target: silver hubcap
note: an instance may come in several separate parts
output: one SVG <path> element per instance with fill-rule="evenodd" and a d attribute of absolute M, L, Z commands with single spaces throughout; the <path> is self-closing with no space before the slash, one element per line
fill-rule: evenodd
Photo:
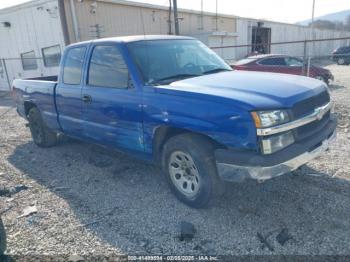
<path fill-rule="evenodd" d="M 198 170 L 191 156 L 190 155 L 180 151 L 176 151 L 171 154 L 169 161 L 169 172 L 171 179 L 173 183 L 179 191 L 187 196 L 191 197 L 197 194 L 200 184 L 200 179 L 199 175 Z"/>
<path fill-rule="evenodd" d="M 342 58 L 341 57 L 338 61 L 338 63 L 342 65 L 343 64 L 345 63 L 345 60 Z"/>

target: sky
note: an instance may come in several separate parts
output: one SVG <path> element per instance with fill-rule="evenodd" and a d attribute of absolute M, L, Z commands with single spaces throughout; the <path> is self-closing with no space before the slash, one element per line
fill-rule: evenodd
<path fill-rule="evenodd" d="M 181 8 L 199 10 L 201 9 L 201 1 L 203 1 L 203 10 L 208 11 L 215 12 L 216 8 L 216 1 L 218 2 L 218 13 L 231 14 L 246 17 L 291 23 L 309 19 L 311 18 L 312 10 L 312 0 L 182 0 L 178 0 L 178 7 Z M 316 0 L 315 13 L 315 17 L 326 14 L 350 9 L 350 0 Z M 29 1 L 27 0 L 0 0 L 0 9 L 5 7 Z M 134 1 L 160 5 L 164 5 L 168 6 L 170 0 L 134 0 Z"/>

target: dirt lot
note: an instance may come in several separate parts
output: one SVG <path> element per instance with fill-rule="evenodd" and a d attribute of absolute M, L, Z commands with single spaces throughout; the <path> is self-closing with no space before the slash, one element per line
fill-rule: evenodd
<path fill-rule="evenodd" d="M 94 145 L 73 141 L 66 141 L 54 148 L 40 149 L 33 144 L 24 120 L 18 116 L 10 99 L 5 97 L 0 98 L 0 186 L 7 188 L 22 185 L 29 187 L 11 196 L 0 196 L 0 211 L 8 236 L 7 254 L 78 254 L 82 255 L 131 254 L 219 254 L 350 254 L 350 153 L 349 132 L 350 66 L 330 65 L 337 80 L 331 87 L 332 95 L 337 104 L 336 109 L 339 119 L 338 136 L 330 151 L 308 165 L 304 172 L 298 175 L 286 175 L 261 184 L 251 181 L 230 185 L 227 193 L 209 209 L 199 210 L 192 209 L 177 201 L 168 188 L 161 172 L 155 167 L 133 159 L 123 154 L 112 152 Z M 192 241 L 179 241 L 179 223 L 184 220 L 194 224 L 198 232 Z M 21 217 L 23 210 L 29 206 L 38 208 L 36 213 Z M 275 238 L 283 231 L 290 239 L 283 245 Z M 257 233 L 270 244 L 263 244 Z"/>

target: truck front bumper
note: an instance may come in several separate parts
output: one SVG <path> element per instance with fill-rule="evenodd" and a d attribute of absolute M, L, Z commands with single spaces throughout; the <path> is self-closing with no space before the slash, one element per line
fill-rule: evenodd
<path fill-rule="evenodd" d="M 301 141 L 290 146 L 274 154 L 268 155 L 263 155 L 251 152 L 243 152 L 227 149 L 217 149 L 215 152 L 216 161 L 218 173 L 221 179 L 233 182 L 241 181 L 247 178 L 250 178 L 262 181 L 288 173 L 295 170 L 320 155 L 327 150 L 331 141 L 335 139 L 336 135 L 336 120 L 331 120 L 321 134 L 319 134 L 305 141 Z"/>

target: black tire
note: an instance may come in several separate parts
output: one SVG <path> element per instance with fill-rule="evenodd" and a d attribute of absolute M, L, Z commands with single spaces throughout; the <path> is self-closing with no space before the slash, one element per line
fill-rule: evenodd
<path fill-rule="evenodd" d="M 1 217 L 0 220 L 0 261 L 1 259 L 1 255 L 3 255 L 6 249 L 6 234 L 3 223 Z"/>
<path fill-rule="evenodd" d="M 187 133 L 175 136 L 169 139 L 164 146 L 162 152 L 162 167 L 166 175 L 169 184 L 172 191 L 178 199 L 189 206 L 196 208 L 206 207 L 215 197 L 224 194 L 225 190 L 225 183 L 219 179 L 213 154 L 214 150 L 213 144 L 206 138 L 196 135 Z M 194 195 L 189 196 L 182 192 L 178 188 L 180 184 L 176 185 L 175 177 L 172 178 L 171 163 L 170 157 L 178 152 L 182 152 L 186 155 L 191 157 L 195 165 L 192 170 L 197 170 L 196 173 L 199 179 L 197 180 L 198 190 Z M 187 174 L 180 175 L 182 182 Z M 184 181 L 182 186 L 187 185 L 188 181 Z M 186 174 L 185 169 L 182 169 L 182 172 Z"/>
<path fill-rule="evenodd" d="M 345 59 L 341 57 L 337 59 L 337 64 L 340 65 L 345 65 L 346 63 Z"/>
<path fill-rule="evenodd" d="M 35 107 L 34 107 L 29 110 L 28 116 L 29 126 L 34 143 L 40 147 L 50 147 L 55 145 L 57 141 L 57 133 L 54 132 L 49 129 L 45 124 L 42 119 L 40 111 Z"/>

